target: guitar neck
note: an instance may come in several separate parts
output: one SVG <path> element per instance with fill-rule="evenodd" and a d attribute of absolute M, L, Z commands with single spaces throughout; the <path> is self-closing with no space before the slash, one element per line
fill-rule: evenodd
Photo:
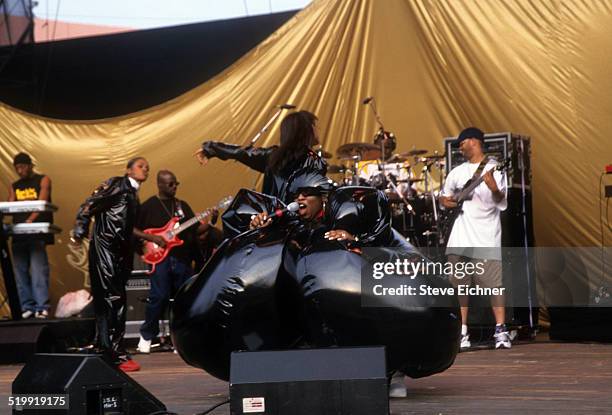
<path fill-rule="evenodd" d="M 193 217 L 183 223 L 175 229 L 171 231 L 173 235 L 177 235 L 195 224 L 200 221 L 206 218 L 212 213 L 208 210 L 197 214 Z M 231 197 L 226 197 L 217 204 L 216 209 L 223 209 L 227 208 L 234 199 Z"/>
<path fill-rule="evenodd" d="M 472 181 L 468 186 L 460 191 L 456 197 L 456 201 L 458 202 L 462 202 L 471 194 L 474 189 L 480 185 L 484 179 L 484 176 L 479 176 L 476 180 Z"/>
<path fill-rule="evenodd" d="M 180 234 L 183 231 L 189 228 L 195 224 L 208 216 L 210 214 L 206 211 L 195 215 L 194 217 L 184 222 L 177 228 L 172 231 L 173 234 L 176 235 Z"/>
<path fill-rule="evenodd" d="M 497 171 L 505 171 L 508 167 L 510 160 L 506 159 L 503 163 L 500 163 L 474 180 L 470 182 L 467 186 L 458 193 L 455 198 L 457 202 L 462 203 L 472 192 L 472 191 L 484 181 L 485 174 L 486 174 L 490 171 L 494 172 Z"/>

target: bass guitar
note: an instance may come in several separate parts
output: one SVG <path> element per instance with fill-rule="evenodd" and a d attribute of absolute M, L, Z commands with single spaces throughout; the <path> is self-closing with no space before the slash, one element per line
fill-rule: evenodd
<path fill-rule="evenodd" d="M 456 220 L 463 211 L 463 204 L 466 200 L 470 200 L 472 198 L 473 192 L 484 180 L 484 173 L 481 176 L 468 180 L 462 189 L 457 192 L 452 198 L 457 202 L 457 206 L 453 208 L 446 208 L 444 217 L 442 221 L 443 225 L 442 224 L 441 234 L 443 237 L 444 243 L 447 243 Z M 488 171 L 504 171 L 508 169 L 510 163 L 510 159 L 505 159 L 503 162 L 499 163 L 493 168 Z"/>
<path fill-rule="evenodd" d="M 142 258 L 145 263 L 152 265 L 152 269 L 147 274 L 153 273 L 156 265 L 164 260 L 168 255 L 171 249 L 184 243 L 184 241 L 178 238 L 179 234 L 194 225 L 207 218 L 210 214 L 209 209 L 198 214 L 181 224 L 179 224 L 180 218 L 174 217 L 168 221 L 164 227 L 158 228 L 150 228 L 143 231 L 144 233 L 161 236 L 166 241 L 166 246 L 162 247 L 155 243 L 150 241 L 145 241 Z M 226 208 L 231 204 L 233 197 L 229 196 L 222 199 L 216 206 L 217 210 L 222 210 Z"/>

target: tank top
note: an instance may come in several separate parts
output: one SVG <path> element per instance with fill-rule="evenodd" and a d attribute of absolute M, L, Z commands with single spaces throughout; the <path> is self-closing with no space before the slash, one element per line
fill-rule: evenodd
<path fill-rule="evenodd" d="M 31 177 L 17 180 L 12 185 L 15 195 L 15 200 L 19 201 L 38 200 L 39 198 L 41 187 L 41 182 L 44 175 L 38 174 L 33 174 Z M 54 238 L 52 234 L 49 235 L 17 235 L 13 236 L 13 240 L 17 240 L 29 238 L 41 238 L 45 240 L 47 244 L 53 244 Z M 44 222 L 53 223 L 53 216 L 52 212 L 41 212 L 33 222 Z M 24 223 L 31 213 L 19 213 L 13 215 L 13 224 Z M 51 192 L 49 195 L 49 202 L 51 202 Z"/>

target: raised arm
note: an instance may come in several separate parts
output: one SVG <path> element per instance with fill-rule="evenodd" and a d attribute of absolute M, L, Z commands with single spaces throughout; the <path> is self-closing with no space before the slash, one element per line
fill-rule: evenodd
<path fill-rule="evenodd" d="M 231 159 L 236 160 L 259 172 L 264 172 L 266 168 L 270 154 L 274 151 L 275 147 L 267 148 L 257 148 L 249 146 L 245 147 L 213 141 L 207 141 L 202 144 L 202 148 L 195 153 L 201 164 L 205 164 L 207 159 L 216 157 L 222 160 L 226 160 Z"/>

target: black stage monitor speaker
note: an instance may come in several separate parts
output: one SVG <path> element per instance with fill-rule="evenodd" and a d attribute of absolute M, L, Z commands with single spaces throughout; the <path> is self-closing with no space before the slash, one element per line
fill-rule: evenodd
<path fill-rule="evenodd" d="M 54 352 L 54 348 L 55 340 L 49 329 L 43 324 L 11 325 L 0 326 L 0 364 L 11 363 L 22 363 L 27 361 L 31 356 L 37 352 Z"/>
<path fill-rule="evenodd" d="M 142 415 L 166 411 L 165 406 L 145 389 L 124 373 L 105 362 L 100 356 L 94 355 L 60 354 L 36 354 L 22 369 L 12 384 L 12 396 L 37 394 L 52 395 L 67 395 L 67 409 L 33 409 L 13 410 L 13 414 L 35 414 L 42 413 L 48 415 Z"/>
<path fill-rule="evenodd" d="M 343 414 L 360 415 L 387 415 L 389 411 L 388 400 L 388 389 L 384 347 L 307 349 L 284 351 L 234 352 L 231 356 L 230 381 L 230 411 L 232 415 L 247 414 L 284 415 L 339 415 Z"/>

